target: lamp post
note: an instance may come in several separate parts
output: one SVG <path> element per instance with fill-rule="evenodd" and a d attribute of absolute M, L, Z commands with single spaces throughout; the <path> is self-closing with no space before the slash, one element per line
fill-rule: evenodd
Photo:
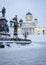
<path fill-rule="evenodd" d="M 28 32 L 25 31 L 23 35 L 24 35 L 26 41 L 28 33 Z"/>

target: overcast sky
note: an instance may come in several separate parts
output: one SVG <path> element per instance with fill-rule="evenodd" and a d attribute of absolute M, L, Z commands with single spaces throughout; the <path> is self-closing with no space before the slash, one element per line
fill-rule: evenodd
<path fill-rule="evenodd" d="M 27 12 L 30 11 L 32 13 L 33 17 L 38 19 L 38 24 L 44 26 L 46 26 L 46 0 L 0 0 L 0 11 L 4 5 L 5 9 L 6 7 L 6 17 L 9 21 L 10 20 L 17 14 L 18 16 L 18 20 L 22 18 L 23 19 L 24 19 Z M 0 15 L 1 17 L 1 12 Z"/>

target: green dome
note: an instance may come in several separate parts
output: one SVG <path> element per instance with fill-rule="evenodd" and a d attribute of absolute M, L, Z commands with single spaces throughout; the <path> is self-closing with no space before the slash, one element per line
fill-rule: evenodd
<path fill-rule="evenodd" d="M 31 15 L 33 14 L 29 12 L 25 15 Z"/>

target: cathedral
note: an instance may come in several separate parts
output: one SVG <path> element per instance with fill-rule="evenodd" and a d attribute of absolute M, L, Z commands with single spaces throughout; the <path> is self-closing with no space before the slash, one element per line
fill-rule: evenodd
<path fill-rule="evenodd" d="M 34 35 L 41 35 L 42 33 L 42 35 L 46 34 L 46 28 L 41 26 L 38 26 L 38 22 L 37 18 L 33 19 L 33 17 L 32 13 L 28 12 L 25 16 L 25 22 L 22 22 L 22 26 L 19 26 L 18 30 L 19 34 L 24 34 L 26 31 L 27 34 Z"/>

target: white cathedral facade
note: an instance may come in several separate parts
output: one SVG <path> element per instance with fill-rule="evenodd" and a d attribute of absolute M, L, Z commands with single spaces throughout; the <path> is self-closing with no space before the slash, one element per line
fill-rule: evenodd
<path fill-rule="evenodd" d="M 22 23 L 22 27 L 19 27 L 18 30 L 19 35 L 20 34 L 24 34 L 25 32 L 31 35 L 41 35 L 42 33 L 42 35 L 46 34 L 46 28 L 41 26 L 36 25 L 38 24 L 38 20 L 36 19 L 37 18 L 33 19 L 32 13 L 28 12 L 25 17 L 25 22 Z"/>

